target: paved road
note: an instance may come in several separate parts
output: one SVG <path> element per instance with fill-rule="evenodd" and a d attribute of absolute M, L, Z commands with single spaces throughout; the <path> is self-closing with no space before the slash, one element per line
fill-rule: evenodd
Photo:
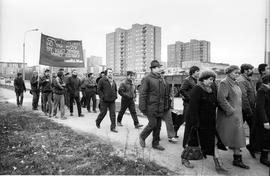
<path fill-rule="evenodd" d="M 110 133 L 110 121 L 108 115 L 106 116 L 101 124 L 101 129 L 97 129 L 95 125 L 95 120 L 98 114 L 92 113 L 88 113 L 85 108 L 83 110 L 85 117 L 80 118 L 76 117 L 70 117 L 68 112 L 67 114 L 68 120 L 51 119 L 54 121 L 69 127 L 78 132 L 83 132 L 83 134 L 93 134 L 98 136 L 105 141 L 112 144 L 116 150 L 117 154 L 124 157 L 135 158 L 140 157 L 146 160 L 150 160 L 168 168 L 178 174 L 189 175 L 216 175 L 214 168 L 214 164 L 211 157 L 198 161 L 191 162 L 195 164 L 195 169 L 187 169 L 181 165 L 180 155 L 182 151 L 182 139 L 184 127 L 181 127 L 178 133 L 180 137 L 177 144 L 168 143 L 165 125 L 163 122 L 160 136 L 162 141 L 159 143 L 167 149 L 164 151 L 156 151 L 151 148 L 151 136 L 146 140 L 147 146 L 144 150 L 139 146 L 138 139 L 138 135 L 142 131 L 134 128 L 132 119 L 130 115 L 125 114 L 123 120 L 124 127 L 118 127 L 117 129 L 120 133 Z M 231 175 L 246 176 L 268 176 L 268 168 L 260 164 L 258 160 L 251 158 L 246 149 L 243 149 L 243 159 L 245 163 L 252 167 L 249 171 L 231 166 L 233 151 L 220 151 L 220 155 L 226 168 L 230 169 Z M 1 98 L 0 101 L 7 101 L 11 103 L 15 103 L 15 93 L 10 90 L 0 88 L 0 97 L 4 97 L 4 99 Z M 31 110 L 31 95 L 26 92 L 24 104 L 25 109 Z M 139 120 L 143 125 L 147 125 L 147 119 L 139 116 Z M 43 113 L 39 111 L 42 117 Z"/>

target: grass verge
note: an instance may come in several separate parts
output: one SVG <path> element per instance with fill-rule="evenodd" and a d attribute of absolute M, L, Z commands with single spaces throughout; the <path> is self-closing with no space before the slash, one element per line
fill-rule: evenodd
<path fill-rule="evenodd" d="M 13 174 L 18 175 L 27 174 L 42 175 L 40 174 L 53 175 L 62 174 L 66 175 L 73 174 L 88 175 L 92 174 L 99 175 L 106 175 L 110 174 L 117 175 L 138 175 L 142 174 L 147 175 L 161 175 L 172 174 L 169 170 L 158 165 L 152 162 L 147 162 L 141 159 L 131 160 L 124 159 L 116 155 L 112 146 L 103 142 L 98 140 L 96 136 L 86 135 L 80 135 L 73 131 L 68 127 L 63 126 L 54 122 L 49 119 L 43 118 L 31 111 L 20 110 L 14 105 L 7 103 L 0 102 L 0 154 L 1 158 L 0 163 L 0 175 L 7 175 Z"/>

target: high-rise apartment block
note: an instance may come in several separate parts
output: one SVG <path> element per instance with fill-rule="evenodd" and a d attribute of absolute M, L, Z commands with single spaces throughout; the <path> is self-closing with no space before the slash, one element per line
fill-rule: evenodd
<path fill-rule="evenodd" d="M 127 29 L 118 28 L 112 33 L 106 34 L 106 63 L 107 67 L 112 68 L 116 74 L 124 75 L 127 71 L 131 71 L 140 72 L 149 71 L 150 62 L 153 60 L 161 61 L 161 28 L 159 27 L 147 24 L 142 25 L 138 24 L 133 24 L 131 29 L 125 30 Z"/>
<path fill-rule="evenodd" d="M 167 59 L 168 65 L 168 67 L 182 67 L 182 62 L 187 61 L 193 61 L 210 62 L 210 42 L 202 40 L 195 40 L 193 39 L 189 42 L 185 43 L 178 41 L 174 44 L 171 44 L 167 46 L 167 53 L 168 61 Z"/>

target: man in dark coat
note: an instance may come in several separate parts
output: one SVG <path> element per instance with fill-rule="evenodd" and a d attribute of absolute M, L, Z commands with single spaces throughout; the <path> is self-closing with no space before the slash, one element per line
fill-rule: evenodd
<path fill-rule="evenodd" d="M 255 101 L 255 88 L 253 84 L 252 85 L 251 77 L 253 73 L 253 66 L 249 64 L 242 64 L 240 68 L 241 70 L 241 74 L 237 79 L 237 81 L 242 92 L 242 111 L 244 123 L 246 121 L 249 127 L 250 131 L 250 138 L 249 143 L 246 147 L 249 151 L 253 158 L 254 157 L 255 158 L 254 150 L 252 146 L 252 131 L 251 131 L 253 124 L 254 119 Z"/>
<path fill-rule="evenodd" d="M 110 126 L 111 131 L 116 133 L 118 132 L 116 129 L 116 122 L 115 105 L 115 101 L 117 98 L 117 87 L 115 82 L 113 79 L 113 73 L 112 69 L 108 68 L 105 72 L 105 76 L 99 80 L 97 89 L 100 100 L 100 112 L 96 120 L 96 124 L 97 128 L 100 128 L 100 124 L 104 118 L 107 112 L 107 109 L 109 109 L 111 124 L 111 128 Z"/>
<path fill-rule="evenodd" d="M 41 78 L 40 76 L 39 84 L 41 88 L 42 96 L 42 110 L 45 114 L 47 117 L 47 112 L 49 112 L 49 117 L 53 116 L 52 115 L 52 80 L 50 76 L 50 70 L 48 69 L 46 69 L 43 76 Z"/>
<path fill-rule="evenodd" d="M 141 147 L 145 148 L 145 140 L 151 133 L 153 134 L 152 147 L 158 150 L 164 150 L 164 148 L 159 145 L 159 138 L 161 126 L 161 120 L 166 112 L 170 109 L 169 101 L 170 97 L 169 95 L 170 91 L 165 81 L 160 74 L 162 70 L 160 63 L 156 60 L 152 60 L 150 68 L 151 72 L 142 79 L 142 83 L 140 87 L 139 104 L 139 108 L 142 113 L 147 116 L 149 122 L 148 123 L 141 133 L 139 137 Z"/>
<path fill-rule="evenodd" d="M 23 92 L 26 92 L 26 89 L 24 81 L 22 77 L 22 73 L 17 73 L 17 76 L 14 81 L 14 86 L 16 95 L 17 105 L 19 107 L 21 107 L 23 103 L 23 100 L 24 96 Z"/>
<path fill-rule="evenodd" d="M 261 151 L 260 162 L 263 164 L 269 167 L 270 167 L 270 162 L 268 159 L 268 151 L 270 151 L 270 107 L 270 75 L 268 74 L 262 77 L 262 83 L 257 93 L 256 104 L 256 112 L 255 110 L 256 116 L 252 132 L 253 134 L 254 140 L 253 147 L 254 147 L 256 151 Z"/>
<path fill-rule="evenodd" d="M 258 71 L 260 75 L 259 79 L 256 84 L 256 91 L 258 91 L 258 90 L 262 84 L 262 77 L 268 73 L 269 73 L 269 66 L 268 65 L 263 63 L 264 64 L 260 64 L 258 67 Z"/>
<path fill-rule="evenodd" d="M 134 73 L 131 71 L 127 71 L 127 78 L 120 84 L 118 92 L 122 97 L 121 102 L 121 108 L 118 114 L 117 121 L 118 126 L 123 126 L 121 122 L 124 114 L 128 107 L 133 120 L 135 128 L 139 128 L 143 126 L 144 125 L 139 124 L 135 108 L 135 104 L 134 99 L 136 99 L 136 88 L 134 84 Z"/>
<path fill-rule="evenodd" d="M 94 79 L 93 73 L 88 73 L 87 76 L 88 77 L 84 80 L 83 87 L 85 87 L 85 95 L 86 105 L 88 112 L 91 112 L 90 105 L 91 99 L 93 103 L 92 109 L 94 113 L 98 112 L 96 110 L 96 95 L 97 85 L 95 80 Z"/>
<path fill-rule="evenodd" d="M 32 109 L 34 110 L 38 110 L 38 105 L 40 93 L 39 87 L 39 83 L 38 72 L 34 71 L 33 74 L 33 75 L 30 81 L 31 87 L 31 94 L 33 95 L 32 104 Z"/>
<path fill-rule="evenodd" d="M 190 94 L 193 87 L 197 84 L 197 80 L 199 75 L 199 71 L 200 71 L 199 67 L 195 66 L 192 66 L 189 71 L 189 76 L 183 80 L 183 81 L 180 88 L 180 92 L 183 97 L 183 107 L 184 105 L 183 113 L 185 120 L 186 118 L 186 111 L 187 111 L 190 99 Z"/>
<path fill-rule="evenodd" d="M 73 104 L 74 100 L 76 101 L 78 113 L 78 117 L 82 117 L 84 116 L 81 111 L 80 95 L 79 93 L 80 91 L 81 81 L 77 76 L 77 71 L 75 70 L 72 71 L 72 76 L 67 79 L 67 83 L 66 84 L 68 91 L 70 99 L 70 116 L 73 116 Z"/>

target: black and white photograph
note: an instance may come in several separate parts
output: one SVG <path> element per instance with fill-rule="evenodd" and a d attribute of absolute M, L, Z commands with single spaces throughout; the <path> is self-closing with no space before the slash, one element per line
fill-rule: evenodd
<path fill-rule="evenodd" d="M 270 11 L 270 0 L 0 0 L 0 175 L 195 175 L 270 176 Z"/>

